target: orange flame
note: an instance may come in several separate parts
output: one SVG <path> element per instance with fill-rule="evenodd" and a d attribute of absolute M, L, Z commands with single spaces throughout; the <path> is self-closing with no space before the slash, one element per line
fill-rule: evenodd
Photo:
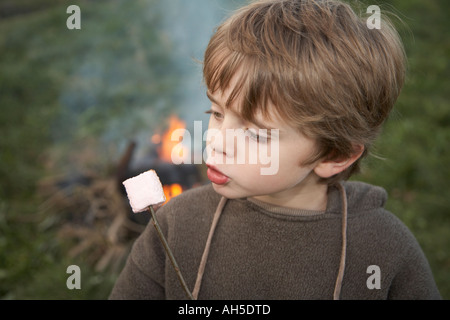
<path fill-rule="evenodd" d="M 177 154 L 179 158 L 183 158 L 188 155 L 186 148 L 181 145 L 179 141 L 172 141 L 172 135 L 174 131 L 180 129 L 185 130 L 186 126 L 184 121 L 180 120 L 176 115 L 171 115 L 169 119 L 169 126 L 166 132 L 161 135 L 155 133 L 151 138 L 152 142 L 156 144 L 160 144 L 158 151 L 159 158 L 170 163 L 172 159 L 172 153 Z"/>
<path fill-rule="evenodd" d="M 170 185 L 164 185 L 163 188 L 164 193 L 166 198 L 166 200 L 164 204 L 166 203 L 172 198 L 182 193 L 183 191 L 182 186 L 178 184 L 172 184 Z"/>
<path fill-rule="evenodd" d="M 175 115 L 171 115 L 168 120 L 169 120 L 168 128 L 163 134 L 155 133 L 151 138 L 152 143 L 158 146 L 157 150 L 159 158 L 160 159 L 167 162 L 172 162 L 172 154 L 176 155 L 182 159 L 189 155 L 187 148 L 181 145 L 180 141 L 172 141 L 172 136 L 175 131 L 180 129 L 184 131 L 186 128 L 185 122 L 181 120 Z M 166 199 L 163 205 L 167 203 L 170 199 L 182 193 L 184 188 L 179 184 L 175 183 L 170 185 L 163 185 L 163 189 Z"/>

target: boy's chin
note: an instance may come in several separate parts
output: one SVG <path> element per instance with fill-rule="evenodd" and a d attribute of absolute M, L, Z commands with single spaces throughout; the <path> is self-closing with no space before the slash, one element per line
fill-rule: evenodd
<path fill-rule="evenodd" d="M 222 196 L 227 198 L 230 199 L 237 199 L 246 197 L 247 196 L 242 193 L 244 192 L 239 192 L 235 190 L 227 183 L 223 185 L 215 184 L 216 183 L 211 183 L 215 192 Z"/>
<path fill-rule="evenodd" d="M 212 183 L 213 188 L 215 192 L 224 197 L 228 199 L 247 199 L 245 198 L 256 196 L 256 194 L 249 191 L 243 190 L 239 188 L 235 188 L 235 186 L 231 185 L 228 183 L 224 185 L 220 185 Z"/>

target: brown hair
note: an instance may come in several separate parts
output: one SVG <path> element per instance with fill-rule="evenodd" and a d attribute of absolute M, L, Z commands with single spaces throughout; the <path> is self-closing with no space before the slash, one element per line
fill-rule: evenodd
<path fill-rule="evenodd" d="M 239 96 L 241 115 L 250 122 L 258 108 L 266 118 L 274 111 L 290 125 L 317 142 L 317 151 L 307 163 L 310 164 L 320 159 L 334 160 L 347 158 L 353 154 L 355 145 L 360 144 L 365 147 L 364 156 L 379 133 L 400 92 L 405 77 L 405 54 L 400 38 L 388 20 L 383 19 L 380 29 L 369 29 L 364 18 L 357 16 L 350 6 L 339 1 L 299 0 L 265 0 L 252 3 L 239 10 L 219 27 L 211 39 L 205 53 L 203 69 L 205 83 L 210 91 L 225 90 L 240 67 L 245 68 L 230 95 L 227 105 Z M 359 170 L 359 159 L 345 171 L 321 182 L 331 183 L 348 178 Z M 268 110 L 268 102 L 272 102 L 277 110 Z"/>

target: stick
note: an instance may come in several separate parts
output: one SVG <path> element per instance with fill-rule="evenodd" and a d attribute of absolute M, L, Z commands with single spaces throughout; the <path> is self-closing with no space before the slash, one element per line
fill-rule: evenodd
<path fill-rule="evenodd" d="M 174 256 L 170 249 L 168 244 L 157 221 L 155 212 L 152 206 L 151 207 L 150 205 L 149 210 L 152 216 L 152 221 L 155 228 L 169 258 L 175 271 L 184 290 L 188 297 L 192 300 L 194 300 L 194 299 L 186 284 L 184 279 L 181 273 L 177 263 Z"/>

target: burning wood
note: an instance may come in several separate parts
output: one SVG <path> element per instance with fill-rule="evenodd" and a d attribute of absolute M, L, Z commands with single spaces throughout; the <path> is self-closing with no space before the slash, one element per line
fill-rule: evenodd
<path fill-rule="evenodd" d="M 153 169 L 159 173 L 166 202 L 186 190 L 202 183 L 205 179 L 200 166 L 194 165 L 175 165 L 165 159 L 162 153 L 168 154 L 167 139 L 171 134 L 175 130 L 184 128 L 184 124 L 176 118 L 172 117 L 170 121 L 169 128 L 161 137 L 159 152 L 155 158 L 149 159 L 144 167 L 131 167 L 134 152 L 137 144 L 131 142 L 117 163 L 115 174 L 107 177 L 94 173 L 60 177 L 50 177 L 40 183 L 40 193 L 46 199 L 39 208 L 41 213 L 48 217 L 50 227 L 59 227 L 58 237 L 68 241 L 73 245 L 69 251 L 69 257 L 73 258 L 82 255 L 100 271 L 110 268 L 118 272 L 127 257 L 132 244 L 144 229 L 149 220 L 148 215 L 133 214 L 127 202 L 126 194 L 122 182 L 142 172 Z"/>
<path fill-rule="evenodd" d="M 73 244 L 68 254 L 71 259 L 81 255 L 85 256 L 88 262 L 92 263 L 97 271 L 103 271 L 109 267 L 114 271 L 119 271 L 127 256 L 133 242 L 138 235 L 144 230 L 145 226 L 134 221 L 130 217 L 130 211 L 124 198 L 117 188 L 116 180 L 113 178 L 91 177 L 86 183 L 74 184 L 60 190 L 61 180 L 56 178 L 49 179 L 40 185 L 42 195 L 49 197 L 41 205 L 40 212 L 46 215 L 57 215 L 59 223 L 55 226 L 59 227 L 58 237 Z"/>

